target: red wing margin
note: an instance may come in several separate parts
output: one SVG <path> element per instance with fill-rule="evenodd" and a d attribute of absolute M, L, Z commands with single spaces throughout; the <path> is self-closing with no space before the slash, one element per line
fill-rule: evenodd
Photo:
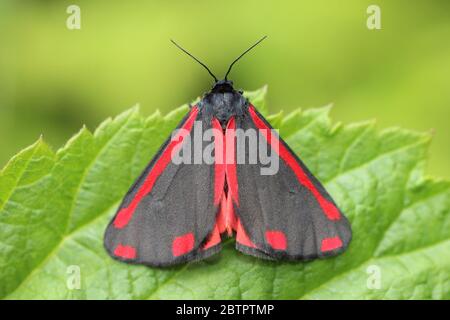
<path fill-rule="evenodd" d="M 260 133 L 257 137 L 258 141 L 267 144 L 267 153 L 276 152 L 279 158 L 278 170 L 275 174 L 267 175 L 261 175 L 262 165 L 259 158 L 255 164 L 248 164 L 249 155 L 248 144 L 245 150 L 237 150 L 246 153 L 246 164 L 235 164 L 236 178 L 239 189 L 235 191 L 234 207 L 237 218 L 240 222 L 237 228 L 237 249 L 245 253 L 264 258 L 298 260 L 304 260 L 335 255 L 345 250 L 351 239 L 351 231 L 350 224 L 321 184 L 310 172 L 302 162 L 280 137 L 272 129 L 270 125 L 254 107 L 249 105 L 249 117 L 236 119 L 236 127 L 244 130 L 253 129 Z"/>
<path fill-rule="evenodd" d="M 220 251 L 220 235 L 217 230 L 216 215 L 220 207 L 220 200 L 222 196 L 219 190 L 224 190 L 224 171 L 213 164 L 207 164 L 203 161 L 199 164 L 173 163 L 172 154 L 184 147 L 188 141 L 186 133 L 193 133 L 194 124 L 201 122 L 203 131 L 212 127 L 213 122 L 207 123 L 202 120 L 198 107 L 194 106 L 177 127 L 182 130 L 174 139 L 168 138 L 156 155 L 126 195 L 115 216 L 107 227 L 104 239 L 105 246 L 110 255 L 119 260 L 135 263 L 156 266 L 167 266 L 204 258 Z M 195 143 L 191 143 L 191 154 L 195 153 L 194 147 Z M 223 139 L 222 135 L 213 139 Z"/>

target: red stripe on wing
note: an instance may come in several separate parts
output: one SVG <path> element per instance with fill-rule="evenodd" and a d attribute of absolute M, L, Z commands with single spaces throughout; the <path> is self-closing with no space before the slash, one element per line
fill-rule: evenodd
<path fill-rule="evenodd" d="M 295 158 L 295 157 L 279 140 L 276 136 L 272 135 L 271 129 L 266 124 L 258 115 L 252 105 L 249 105 L 249 111 L 251 116 L 258 129 L 260 129 L 267 141 L 275 151 L 278 146 L 278 154 L 288 166 L 292 169 L 300 183 L 308 189 L 309 189 L 321 207 L 328 219 L 333 220 L 339 220 L 341 216 L 335 205 L 323 197 L 308 177 Z"/>
<path fill-rule="evenodd" d="M 214 186 L 214 205 L 217 206 L 220 204 L 222 197 L 224 193 L 225 175 L 225 137 L 223 133 L 222 127 L 219 121 L 216 118 L 212 118 L 212 127 L 214 131 L 214 139 L 215 161 Z"/>
<path fill-rule="evenodd" d="M 226 198 L 224 189 L 225 183 L 225 137 L 220 123 L 216 118 L 212 118 L 212 125 L 214 137 L 214 161 L 215 159 L 214 168 L 214 206 L 220 206 L 220 210 L 217 216 L 215 225 L 212 231 L 209 235 L 206 242 L 202 245 L 202 250 L 206 250 L 217 245 L 221 242 L 221 233 L 225 232 L 227 225 Z"/>
<path fill-rule="evenodd" d="M 257 247 L 252 241 L 246 232 L 242 224 L 240 219 L 237 220 L 236 240 L 239 243 L 248 247 L 253 248 L 257 248 Z"/>
<path fill-rule="evenodd" d="M 228 122 L 225 134 L 226 146 L 226 175 L 228 186 L 228 192 L 235 204 L 239 207 L 238 186 L 237 176 L 236 169 L 236 160 L 235 141 L 236 135 L 235 131 L 236 125 L 234 116 Z"/>
<path fill-rule="evenodd" d="M 208 237 L 207 241 L 206 241 L 202 247 L 202 250 L 206 250 L 217 245 L 221 242 L 221 239 L 218 225 L 217 222 L 214 226 L 213 230 Z"/>
<path fill-rule="evenodd" d="M 229 234 L 230 234 L 230 229 L 236 230 L 236 241 L 241 244 L 253 248 L 257 248 L 248 235 L 243 226 L 240 219 L 234 214 L 233 201 L 238 208 L 239 206 L 239 193 L 236 164 L 236 148 L 235 144 L 236 134 L 236 122 L 234 116 L 228 122 L 225 134 L 226 146 L 226 179 L 228 186 L 227 208 L 226 210 L 227 216 L 226 223 Z"/>
<path fill-rule="evenodd" d="M 144 182 L 129 205 L 129 206 L 121 209 L 114 220 L 114 226 L 119 229 L 124 228 L 129 223 L 139 203 L 147 194 L 151 192 L 156 181 L 163 172 L 171 160 L 172 152 L 176 152 L 177 149 L 181 148 L 186 132 L 190 132 L 198 113 L 198 109 L 195 105 L 191 110 L 188 118 L 180 129 L 181 129 L 175 137 L 170 142 L 152 168 L 146 178 Z"/>

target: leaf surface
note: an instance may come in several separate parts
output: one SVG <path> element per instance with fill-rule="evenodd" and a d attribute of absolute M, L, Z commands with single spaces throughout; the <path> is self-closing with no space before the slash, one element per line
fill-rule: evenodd
<path fill-rule="evenodd" d="M 330 123 L 328 107 L 275 115 L 269 117 L 292 148 L 324 184 L 351 222 L 354 235 L 348 251 L 336 258 L 296 263 L 264 261 L 241 254 L 234 249 L 234 240 L 227 240 L 222 253 L 205 261 L 167 269 L 151 268 L 120 263 L 110 258 L 103 248 L 103 232 L 125 193 L 188 109 L 184 106 L 163 117 L 159 112 L 144 118 L 135 107 L 113 119 L 107 119 L 93 133 L 84 128 L 55 153 L 42 139 L 12 158 L 0 174 L 0 297 L 10 299 L 163 299 L 171 298 L 272 299 L 320 299 L 325 298 L 386 299 L 450 299 L 450 183 L 425 177 L 424 166 L 431 135 L 395 128 L 378 131 L 373 121 L 346 125 Z M 246 94 L 257 105 L 262 105 L 265 112 L 265 88 Z M 75 287 L 78 271 L 81 280 L 79 289 Z"/>

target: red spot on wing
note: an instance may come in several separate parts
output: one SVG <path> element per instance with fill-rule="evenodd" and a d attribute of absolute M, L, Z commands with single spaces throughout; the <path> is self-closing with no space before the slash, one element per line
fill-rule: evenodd
<path fill-rule="evenodd" d="M 181 236 L 176 237 L 173 241 L 172 246 L 172 253 L 175 257 L 183 255 L 189 252 L 193 249 L 195 240 L 194 241 L 194 237 L 193 233 L 188 233 Z"/>
<path fill-rule="evenodd" d="M 333 220 L 339 220 L 341 216 L 335 205 L 323 197 L 308 177 L 293 155 L 279 140 L 276 136 L 273 136 L 271 130 L 261 118 L 257 114 L 253 106 L 250 104 L 249 111 L 251 116 L 257 128 L 260 129 L 267 141 L 271 146 L 273 150 L 278 150 L 278 154 L 283 160 L 293 171 L 296 176 L 299 183 L 309 189 L 321 207 L 328 219 Z"/>
<path fill-rule="evenodd" d="M 144 182 L 129 205 L 125 208 L 121 209 L 114 220 L 114 226 L 119 229 L 124 228 L 129 223 L 139 203 L 147 194 L 151 192 L 156 181 L 171 161 L 172 153 L 181 148 L 186 132 L 190 132 L 198 113 L 198 109 L 195 105 L 191 110 L 188 118 L 180 129 L 179 134 L 172 139 L 167 146 L 148 174 Z"/>
<path fill-rule="evenodd" d="M 336 236 L 337 237 L 326 238 L 322 240 L 321 249 L 322 252 L 330 251 L 339 248 L 343 246 L 342 242 L 340 238 Z"/>
<path fill-rule="evenodd" d="M 274 249 L 277 250 L 286 250 L 287 246 L 287 240 L 285 234 L 281 231 L 271 230 L 273 231 L 266 231 L 265 235 L 267 243 Z"/>
<path fill-rule="evenodd" d="M 114 255 L 125 259 L 132 259 L 136 258 L 136 250 L 134 247 L 126 245 L 119 244 L 115 249 L 114 251 Z"/>

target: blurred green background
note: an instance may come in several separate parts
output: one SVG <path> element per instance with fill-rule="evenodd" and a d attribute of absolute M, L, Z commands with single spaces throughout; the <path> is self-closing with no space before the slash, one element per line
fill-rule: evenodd
<path fill-rule="evenodd" d="M 100 121 L 139 103 L 144 114 L 148 114 L 158 108 L 165 112 L 195 98 L 210 87 L 211 79 L 205 71 L 169 43 L 172 37 L 209 65 L 218 76 L 224 74 L 230 62 L 244 49 L 266 33 L 270 37 L 235 67 L 231 76 L 237 87 L 252 90 L 269 84 L 269 106 L 272 112 L 300 107 L 307 108 L 334 103 L 333 119 L 348 122 L 377 118 L 380 128 L 394 125 L 420 130 L 435 129 L 429 168 L 432 174 L 450 178 L 450 129 L 448 124 L 450 112 L 450 1 L 367 1 L 363 0 L 269 1 L 110 1 L 0 1 L 0 168 L 14 154 L 37 139 L 41 135 L 57 149 L 84 124 L 93 130 Z M 381 7 L 382 30 L 369 30 L 366 26 L 367 6 L 374 3 Z M 75 3 L 81 7 L 81 30 L 66 29 L 67 7 Z"/>

